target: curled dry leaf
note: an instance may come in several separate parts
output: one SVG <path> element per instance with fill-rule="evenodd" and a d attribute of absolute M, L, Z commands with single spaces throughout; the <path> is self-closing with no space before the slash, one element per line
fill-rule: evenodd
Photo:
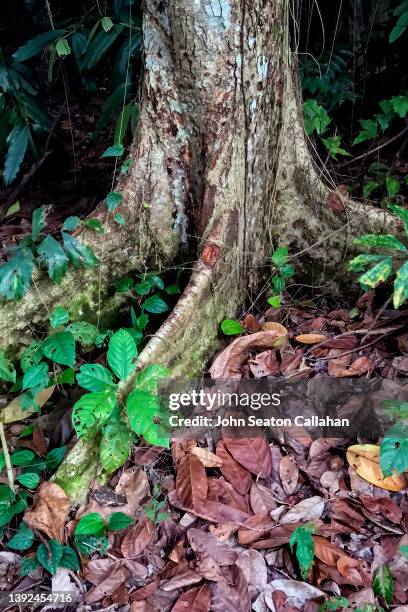
<path fill-rule="evenodd" d="M 226 448 L 224 441 L 220 440 L 217 445 L 216 452 L 217 456 L 221 462 L 220 470 L 226 480 L 230 482 L 232 485 L 240 494 L 245 495 L 251 487 L 252 480 L 250 472 L 236 461 L 228 451 Z"/>
<path fill-rule="evenodd" d="M 300 343 L 305 344 L 316 344 L 324 341 L 329 339 L 328 335 L 317 333 L 307 333 L 305 334 L 301 334 L 295 337 L 295 340 Z"/>
<path fill-rule="evenodd" d="M 61 542 L 65 543 L 65 534 L 64 530 L 65 522 L 70 506 L 70 500 L 61 487 L 52 482 L 45 482 L 40 485 L 36 495 L 36 502 L 34 508 L 26 510 L 23 519 L 28 525 L 35 529 L 39 529 L 48 535 L 50 539 L 55 539 Z"/>
<path fill-rule="evenodd" d="M 176 488 L 177 494 L 181 502 L 186 509 L 198 510 L 202 508 L 207 498 L 208 486 L 207 478 L 204 466 L 198 457 L 188 452 L 181 460 L 178 467 L 176 482 Z"/>
<path fill-rule="evenodd" d="M 360 495 L 360 499 L 364 506 L 370 513 L 377 514 L 382 514 L 386 518 L 392 522 L 397 524 L 401 522 L 402 518 L 402 511 L 395 502 L 391 498 L 385 497 L 373 497 L 366 495 Z"/>
<path fill-rule="evenodd" d="M 172 612 L 209 612 L 211 604 L 211 592 L 208 585 L 204 585 L 202 586 L 194 587 L 181 595 L 172 609 Z"/>
<path fill-rule="evenodd" d="M 355 470 L 359 476 L 374 485 L 381 488 L 392 491 L 399 491 L 403 489 L 408 485 L 406 479 L 403 474 L 384 477 L 380 468 L 380 447 L 376 445 L 368 444 L 350 446 L 347 450 L 346 456 L 348 462 Z"/>
<path fill-rule="evenodd" d="M 339 549 L 333 544 L 324 538 L 319 536 L 314 536 L 313 538 L 315 550 L 315 555 L 319 560 L 328 565 L 336 568 L 342 576 L 348 576 L 353 568 L 357 569 L 361 567 L 361 560 L 354 559 Z"/>
<path fill-rule="evenodd" d="M 252 314 L 248 313 L 243 319 L 242 322 L 246 330 L 254 333 L 260 331 L 261 327 L 258 320 Z"/>
<path fill-rule="evenodd" d="M 226 447 L 236 461 L 258 477 L 265 478 L 270 475 L 272 466 L 269 446 L 265 437 L 260 436 L 252 438 L 249 437 L 223 438 Z"/>
<path fill-rule="evenodd" d="M 349 367 L 343 367 L 341 360 L 344 358 L 342 357 L 332 361 L 337 362 L 331 365 L 334 367 L 329 367 L 328 370 L 330 375 L 336 377 L 345 377 L 360 376 L 364 374 L 372 371 L 374 367 L 373 361 L 367 357 L 363 356 L 356 359 Z M 346 366 L 349 364 L 345 363 Z"/>
<path fill-rule="evenodd" d="M 287 336 L 288 332 L 287 328 L 286 328 L 281 324 L 277 322 L 272 321 L 268 321 L 263 324 L 262 329 L 264 331 L 277 331 L 282 336 Z"/>
<path fill-rule="evenodd" d="M 288 510 L 288 511 L 284 516 L 280 518 L 280 523 L 284 524 L 313 521 L 321 517 L 324 510 L 325 502 L 320 496 L 315 496 L 303 500 Z"/>
<path fill-rule="evenodd" d="M 205 467 L 210 468 L 214 468 L 221 467 L 223 463 L 222 459 L 207 449 L 198 447 L 193 447 L 190 451 L 190 453 L 197 457 Z"/>
<path fill-rule="evenodd" d="M 296 489 L 298 481 L 299 471 L 295 460 L 291 455 L 286 455 L 281 459 L 279 466 L 279 473 L 283 488 L 286 494 L 289 495 L 293 493 Z"/>
<path fill-rule="evenodd" d="M 278 373 L 280 370 L 281 365 L 277 358 L 277 351 L 272 349 L 270 350 L 264 351 L 258 354 L 253 358 L 248 360 L 248 364 L 252 374 L 256 378 L 261 378 L 270 375 Z"/>
<path fill-rule="evenodd" d="M 210 374 L 213 379 L 240 379 L 242 375 L 241 367 L 248 356 L 250 350 L 255 349 L 267 349 L 279 347 L 286 338 L 282 333 L 276 330 L 258 332 L 247 336 L 240 337 L 235 340 L 223 351 L 216 357 L 210 369 Z"/>

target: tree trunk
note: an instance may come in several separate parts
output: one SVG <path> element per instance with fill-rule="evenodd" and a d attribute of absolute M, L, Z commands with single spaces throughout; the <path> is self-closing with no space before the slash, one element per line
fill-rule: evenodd
<path fill-rule="evenodd" d="M 106 298 L 112 281 L 131 270 L 170 265 L 181 255 L 197 258 L 190 280 L 174 311 L 141 353 L 137 364 L 141 367 L 152 361 L 168 364 L 173 374 L 198 373 L 218 347 L 218 323 L 224 318 L 234 316 L 248 298 L 255 297 L 261 276 L 267 274 L 272 245 L 289 244 L 290 252 L 302 254 L 298 268 L 315 285 L 336 277 L 353 236 L 363 230 L 374 231 L 392 222 L 383 210 L 368 215 L 366 206 L 344 200 L 345 214 L 336 215 L 327 203 L 334 186 L 326 186 L 311 160 L 304 133 L 296 68 L 289 46 L 289 0 L 146 0 L 144 14 L 144 70 L 141 109 L 136 139 L 130 155 L 134 161 L 131 172 L 119 186 L 125 198 L 121 210 L 127 226 L 120 230 L 107 220 L 107 232 L 101 247 L 99 238 L 84 232 L 84 238 L 94 247 L 101 260 L 101 271 L 70 271 L 59 288 L 41 278 L 21 303 L 3 306 L 0 313 L 0 330 L 5 347 L 19 344 L 30 336 L 28 323 L 41 324 L 55 304 L 65 304 L 78 319 L 89 311 L 115 312 L 118 298 Z M 57 481 L 68 487 L 90 447 L 82 443 L 80 453 L 77 447 L 57 473 Z M 90 481 L 88 469 L 80 488 Z M 39 307 L 39 293 L 45 307 Z"/>

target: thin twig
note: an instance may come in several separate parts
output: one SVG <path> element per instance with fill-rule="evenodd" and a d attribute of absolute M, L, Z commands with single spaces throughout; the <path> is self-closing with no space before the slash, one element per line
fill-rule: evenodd
<path fill-rule="evenodd" d="M 408 127 L 406 127 L 392 138 L 373 149 L 372 149 L 361 155 L 352 159 L 342 163 L 337 166 L 339 168 L 349 165 L 370 155 L 377 152 L 390 144 L 401 137 L 405 133 L 408 131 Z"/>
<path fill-rule="evenodd" d="M 384 304 L 379 310 L 377 314 L 371 324 L 367 332 L 361 340 L 362 345 L 370 334 L 370 332 L 375 326 L 381 316 L 392 300 L 393 296 L 392 294 L 391 294 Z"/>
<path fill-rule="evenodd" d="M 10 455 L 8 449 L 6 438 L 5 436 L 4 425 L 2 421 L 0 421 L 0 436 L 2 449 L 3 451 L 6 470 L 7 475 L 10 488 L 15 493 L 16 491 L 14 483 L 14 479 L 13 470 L 11 463 Z"/>

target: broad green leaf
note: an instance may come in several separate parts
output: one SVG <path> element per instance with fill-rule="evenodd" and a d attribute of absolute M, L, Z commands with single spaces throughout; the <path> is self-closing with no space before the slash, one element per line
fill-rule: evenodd
<path fill-rule="evenodd" d="M 68 40 L 65 38 L 60 38 L 56 43 L 55 48 L 56 52 L 59 57 L 63 57 L 71 54 L 71 49 Z"/>
<path fill-rule="evenodd" d="M 281 300 L 280 295 L 276 295 L 274 296 L 270 296 L 267 300 L 268 303 L 274 308 L 280 308 L 281 304 Z"/>
<path fill-rule="evenodd" d="M 28 450 L 18 450 L 14 451 L 11 455 L 11 462 L 13 466 L 20 467 L 25 467 L 31 464 L 35 457 L 35 453 L 33 451 L 26 449 Z"/>
<path fill-rule="evenodd" d="M 392 257 L 386 257 L 358 278 L 358 282 L 364 287 L 375 288 L 379 284 L 387 280 L 392 272 Z"/>
<path fill-rule="evenodd" d="M 385 477 L 393 474 L 394 470 L 399 474 L 408 469 L 408 425 L 403 422 L 398 422 L 390 428 L 386 434 L 385 434 L 380 446 L 380 468 Z"/>
<path fill-rule="evenodd" d="M 21 474 L 20 475 L 16 477 L 16 482 L 17 481 L 22 485 L 28 488 L 29 489 L 34 489 L 38 486 L 40 477 L 37 473 L 32 472 L 29 472 Z"/>
<path fill-rule="evenodd" d="M 109 32 L 101 31 L 96 34 L 88 46 L 84 55 L 81 59 L 81 71 L 89 71 L 94 69 L 101 60 L 123 30 L 124 26 L 120 25 L 116 25 L 111 28 Z"/>
<path fill-rule="evenodd" d="M 35 535 L 33 531 L 27 527 L 26 522 L 22 521 L 16 534 L 8 541 L 7 546 L 12 549 L 21 551 L 29 549 L 33 545 Z"/>
<path fill-rule="evenodd" d="M 117 377 L 122 381 L 126 379 L 128 375 L 134 371 L 135 367 L 134 360 L 137 354 L 136 344 L 134 338 L 126 331 L 121 329 L 114 333 L 111 337 L 107 354 L 107 360 L 110 367 Z"/>
<path fill-rule="evenodd" d="M 286 246 L 281 246 L 276 249 L 272 255 L 271 259 L 273 264 L 274 264 L 278 267 L 280 267 L 284 264 L 286 263 L 288 256 L 288 247 Z"/>
<path fill-rule="evenodd" d="M 58 567 L 62 567 L 70 569 L 74 571 L 80 571 L 80 566 L 77 553 L 69 546 L 62 546 L 62 554 L 60 562 Z"/>
<path fill-rule="evenodd" d="M 358 120 L 363 129 L 359 133 L 355 139 L 354 138 L 353 145 L 358 144 L 367 140 L 371 140 L 376 137 L 378 125 L 376 121 L 370 119 L 366 120 Z"/>
<path fill-rule="evenodd" d="M 29 346 L 25 349 L 21 355 L 20 360 L 20 364 L 23 371 L 24 372 L 30 367 L 39 363 L 43 357 L 42 346 L 42 341 L 38 341 L 34 340 L 36 341 L 31 342 Z"/>
<path fill-rule="evenodd" d="M 128 277 L 124 277 L 118 281 L 114 289 L 118 292 L 126 292 L 131 290 L 133 286 L 133 282 L 131 278 Z"/>
<path fill-rule="evenodd" d="M 154 422 L 144 431 L 143 436 L 144 440 L 150 444 L 160 447 L 170 449 L 170 429 L 168 425 L 168 416 L 161 415 L 155 418 Z"/>
<path fill-rule="evenodd" d="M 400 400 L 392 399 L 394 400 L 386 400 L 383 402 L 384 408 L 385 413 L 388 415 L 398 419 L 407 420 L 408 422 L 408 402 Z"/>
<path fill-rule="evenodd" d="M 230 319 L 226 319 L 221 322 L 221 327 L 220 325 L 222 332 L 226 335 L 237 335 L 241 334 L 244 330 L 243 325 L 238 321 Z"/>
<path fill-rule="evenodd" d="M 125 219 L 121 213 L 116 213 L 114 216 L 114 220 L 117 224 L 122 226 L 126 224 L 126 223 Z"/>
<path fill-rule="evenodd" d="M 380 262 L 388 256 L 383 255 L 369 254 L 361 254 L 352 259 L 347 265 L 347 268 L 349 271 L 358 272 L 364 271 L 369 265 Z"/>
<path fill-rule="evenodd" d="M 408 112 L 408 94 L 403 95 L 405 96 L 401 96 L 393 97 L 391 100 L 393 108 L 395 112 L 400 118 L 404 118 Z"/>
<path fill-rule="evenodd" d="M 167 303 L 161 298 L 157 295 L 152 295 L 143 302 L 143 306 L 146 311 L 153 314 L 160 314 L 168 311 L 169 307 Z"/>
<path fill-rule="evenodd" d="M 16 381 L 16 371 L 11 361 L 5 356 L 4 351 L 0 351 L 0 380 L 15 383 Z"/>
<path fill-rule="evenodd" d="M 34 266 L 33 254 L 27 248 L 19 251 L 4 264 L 0 266 L 0 295 L 7 300 L 20 300 L 24 295 L 29 287 Z"/>
<path fill-rule="evenodd" d="M 2 484 L 0 482 L 0 504 L 3 505 L 7 502 L 11 502 L 15 500 L 15 494 L 8 485 Z"/>
<path fill-rule="evenodd" d="M 374 594 L 378 596 L 383 598 L 387 604 L 391 604 L 393 598 L 394 592 L 394 584 L 390 569 L 388 565 L 384 564 L 377 569 L 374 573 L 372 583 Z"/>
<path fill-rule="evenodd" d="M 123 199 L 123 195 L 117 192 L 111 192 L 107 194 L 106 199 L 106 204 L 109 211 L 113 211 L 114 210 L 122 203 Z"/>
<path fill-rule="evenodd" d="M 314 532 L 314 527 L 312 523 L 304 526 L 297 527 L 290 536 L 290 542 L 289 540 L 291 551 L 293 552 L 296 546 L 296 557 L 298 561 L 302 577 L 305 581 L 313 564 L 314 554 L 314 544 L 312 535 Z"/>
<path fill-rule="evenodd" d="M 74 339 L 84 346 L 89 346 L 94 344 L 97 336 L 99 332 L 97 328 L 93 324 L 83 321 L 78 322 L 74 322 L 67 326 L 66 331 L 72 333 Z"/>
<path fill-rule="evenodd" d="M 406 235 L 408 236 L 408 210 L 399 206 L 395 204 L 389 204 L 388 207 L 396 216 L 404 222 L 404 226 Z"/>
<path fill-rule="evenodd" d="M 75 543 L 78 550 L 82 555 L 91 555 L 98 552 L 100 556 L 104 556 L 109 547 L 109 541 L 107 537 L 103 535 L 98 537 L 91 535 L 80 535 L 75 537 Z"/>
<path fill-rule="evenodd" d="M 107 32 L 113 27 L 113 23 L 111 19 L 108 17 L 106 16 L 101 19 L 101 24 L 104 31 Z"/>
<path fill-rule="evenodd" d="M 23 62 L 40 53 L 48 45 L 56 40 L 61 36 L 65 34 L 65 30 L 61 29 L 51 30 L 37 35 L 22 46 L 13 53 L 13 59 L 18 62 Z"/>
<path fill-rule="evenodd" d="M 394 308 L 397 309 L 407 300 L 408 296 L 408 260 L 400 267 L 396 274 L 394 285 L 393 300 Z"/>
<path fill-rule="evenodd" d="M 276 294 L 280 294 L 280 292 L 284 290 L 286 283 L 285 279 L 282 276 L 278 275 L 274 275 L 271 279 L 272 288 Z"/>
<path fill-rule="evenodd" d="M 48 235 L 44 239 L 39 246 L 38 251 L 41 260 L 47 267 L 49 276 L 56 284 L 60 284 L 67 271 L 68 265 L 68 259 L 62 247 L 52 236 Z"/>
<path fill-rule="evenodd" d="M 84 220 L 83 223 L 84 226 L 98 233 L 104 233 L 104 228 L 100 219 L 89 218 Z"/>
<path fill-rule="evenodd" d="M 84 395 L 75 403 L 72 414 L 72 422 L 78 437 L 86 437 L 93 434 L 97 431 L 99 431 L 109 418 L 115 406 L 115 394 L 111 391 L 105 391 L 103 392 L 95 392 Z"/>
<path fill-rule="evenodd" d="M 29 135 L 29 131 L 26 124 L 17 124 L 12 129 L 7 139 L 8 147 L 4 165 L 3 178 L 5 185 L 8 186 L 16 177 L 19 171 L 27 149 Z"/>
<path fill-rule="evenodd" d="M 106 157 L 119 157 L 123 155 L 124 153 L 124 148 L 122 144 L 117 144 L 107 148 L 104 152 L 101 157 L 103 158 Z"/>
<path fill-rule="evenodd" d="M 32 238 L 35 243 L 39 238 L 43 229 L 44 229 L 46 225 L 45 209 L 44 205 L 34 210 L 32 216 Z"/>
<path fill-rule="evenodd" d="M 337 159 L 337 155 L 350 156 L 350 155 L 345 149 L 340 146 L 341 141 L 341 137 L 339 135 L 331 137 L 324 139 L 322 137 L 322 141 L 332 158 Z"/>
<path fill-rule="evenodd" d="M 408 558 L 408 547 L 407 545 L 403 545 L 402 547 L 401 545 L 399 549 L 401 554 L 407 558 Z"/>
<path fill-rule="evenodd" d="M 146 295 L 151 291 L 153 287 L 152 283 L 148 280 L 144 280 L 134 285 L 134 289 L 137 295 L 142 296 Z"/>
<path fill-rule="evenodd" d="M 29 557 L 24 557 L 20 560 L 19 565 L 19 576 L 29 576 L 34 573 L 37 568 L 41 566 L 36 556 L 31 556 Z"/>
<path fill-rule="evenodd" d="M 46 468 L 48 471 L 52 471 L 57 468 L 63 459 L 66 453 L 67 447 L 62 445 L 61 447 L 57 447 L 48 452 L 45 459 Z"/>
<path fill-rule="evenodd" d="M 61 306 L 57 306 L 52 310 L 50 317 L 50 323 L 52 328 L 56 328 L 69 322 L 69 314 L 67 309 Z"/>
<path fill-rule="evenodd" d="M 37 558 L 40 563 L 51 575 L 55 575 L 58 567 L 59 567 L 62 556 L 63 551 L 63 547 L 61 543 L 54 539 L 48 540 L 48 550 L 45 544 L 41 543 L 38 548 L 37 553 Z"/>
<path fill-rule="evenodd" d="M 310 135 L 315 132 L 319 135 L 325 132 L 331 120 L 323 106 L 319 105 L 315 99 L 306 99 L 303 105 L 304 119 L 306 132 Z"/>
<path fill-rule="evenodd" d="M 399 193 L 400 189 L 400 184 L 399 180 L 394 177 L 390 175 L 387 175 L 385 181 L 386 179 L 386 186 L 387 192 L 389 197 L 394 197 Z"/>
<path fill-rule="evenodd" d="M 399 251 L 403 252 L 407 252 L 408 250 L 395 236 L 391 235 L 386 235 L 368 234 L 359 237 L 354 240 L 353 243 L 360 246 L 367 247 L 390 249 Z"/>
<path fill-rule="evenodd" d="M 136 389 L 136 390 L 130 393 L 127 399 L 126 406 L 126 410 L 129 422 L 132 429 L 138 435 L 142 436 L 147 429 L 154 423 L 154 420 L 160 411 L 160 407 L 158 397 L 148 392 Z"/>
<path fill-rule="evenodd" d="M 99 392 L 114 387 L 115 385 L 114 381 L 110 372 L 107 368 L 99 364 L 85 364 L 81 366 L 80 371 L 76 376 L 78 384 L 83 388 L 93 392 Z"/>
<path fill-rule="evenodd" d="M 63 224 L 62 229 L 68 232 L 71 232 L 81 225 L 81 219 L 77 216 L 70 216 L 65 219 L 65 220 Z"/>
<path fill-rule="evenodd" d="M 61 365 L 66 365 L 73 368 L 75 361 L 75 340 L 73 334 L 68 331 L 61 331 L 49 336 L 43 343 L 43 354 L 52 361 Z"/>
<path fill-rule="evenodd" d="M 70 260 L 75 267 L 79 267 L 82 265 L 85 267 L 95 267 L 99 262 L 91 247 L 84 244 L 69 234 L 62 231 L 61 234 L 63 239 L 64 247 Z"/>
<path fill-rule="evenodd" d="M 330 598 L 320 605 L 317 612 L 326 612 L 332 610 L 336 610 L 350 607 L 349 606 L 349 602 L 347 598 L 340 596 L 336 596 Z"/>
<path fill-rule="evenodd" d="M 132 435 L 127 424 L 121 419 L 120 414 L 113 413 L 104 427 L 103 427 L 100 445 L 100 461 L 103 468 L 110 474 L 122 466 L 129 457 L 131 450 Z"/>
<path fill-rule="evenodd" d="M 103 517 L 97 512 L 92 512 L 82 516 L 76 526 L 75 531 L 75 536 L 86 535 L 90 535 L 99 536 L 104 534 L 105 530 L 105 523 Z"/>
<path fill-rule="evenodd" d="M 31 389 L 37 387 L 45 388 L 47 385 L 49 377 L 48 372 L 48 367 L 46 363 L 39 363 L 38 365 L 34 365 L 27 369 L 23 377 L 23 390 Z"/>
<path fill-rule="evenodd" d="M 119 531 L 124 529 L 131 525 L 134 521 L 128 515 L 122 512 L 114 512 L 109 516 L 108 521 L 108 530 L 113 531 Z"/>
<path fill-rule="evenodd" d="M 135 388 L 150 393 L 157 393 L 157 389 L 159 380 L 165 378 L 169 377 L 169 370 L 163 366 L 158 364 L 151 364 L 138 373 L 135 384 Z"/>

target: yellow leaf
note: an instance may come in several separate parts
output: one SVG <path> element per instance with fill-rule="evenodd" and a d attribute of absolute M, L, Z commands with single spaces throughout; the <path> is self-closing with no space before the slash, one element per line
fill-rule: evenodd
<path fill-rule="evenodd" d="M 11 423 L 23 420 L 27 418 L 36 411 L 32 408 L 23 411 L 20 404 L 20 400 L 21 396 L 18 396 L 11 401 L 4 409 L 2 416 L 2 419 L 5 424 Z M 38 393 L 35 398 L 37 404 L 41 407 L 46 403 L 51 396 L 55 388 L 55 385 L 47 388 Z"/>
<path fill-rule="evenodd" d="M 398 491 L 403 489 L 408 485 L 404 474 L 384 477 L 380 468 L 380 445 L 367 444 L 349 446 L 346 454 L 348 463 L 354 468 L 359 476 L 377 487 L 392 491 Z"/>
<path fill-rule="evenodd" d="M 316 333 L 308 333 L 306 334 L 302 334 L 295 337 L 295 340 L 300 343 L 305 344 L 313 344 L 322 342 L 329 339 L 327 335 Z"/>
<path fill-rule="evenodd" d="M 262 329 L 263 330 L 265 331 L 270 330 L 274 330 L 280 332 L 281 335 L 284 336 L 288 334 L 287 330 L 284 326 L 277 322 L 267 322 L 263 324 Z"/>

